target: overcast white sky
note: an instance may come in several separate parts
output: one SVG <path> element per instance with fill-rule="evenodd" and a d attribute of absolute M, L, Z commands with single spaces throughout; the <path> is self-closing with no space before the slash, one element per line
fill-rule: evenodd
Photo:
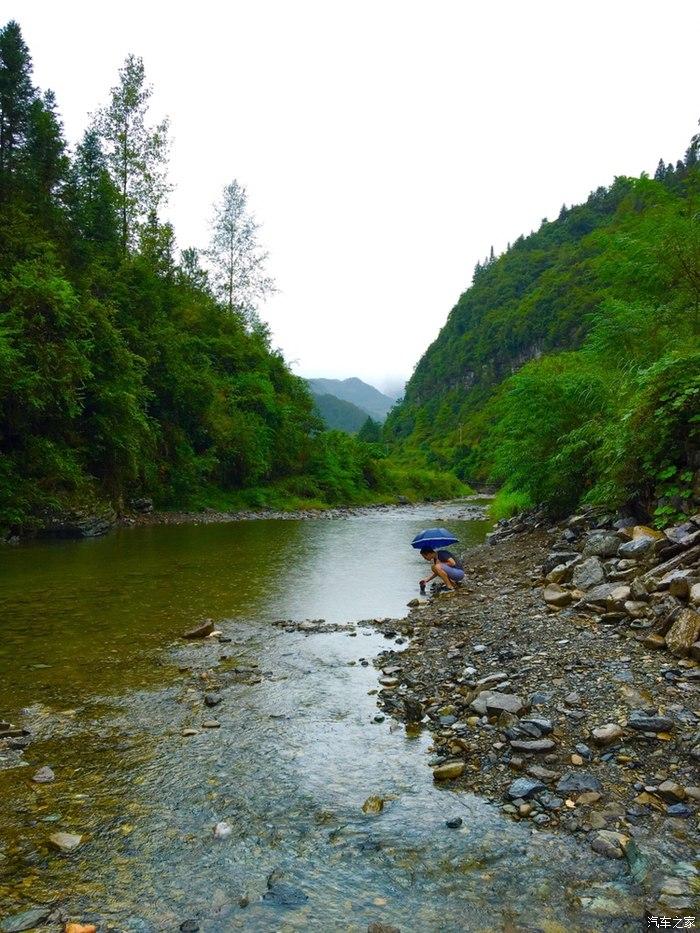
<path fill-rule="evenodd" d="M 0 0 L 1 20 L 18 19 L 34 59 L 36 84 L 55 90 L 69 140 L 78 139 L 89 113 L 104 103 L 126 53 L 142 55 L 154 89 L 153 116 L 170 115 L 174 141 L 170 173 L 176 186 L 168 211 L 181 246 L 206 245 L 210 205 L 233 176 L 246 185 L 280 292 L 263 310 L 278 345 L 301 375 L 340 377 L 356 375 L 382 387 L 408 376 L 471 278 L 473 266 L 493 244 L 498 252 L 509 242 L 617 175 L 653 171 L 659 157 L 680 158 L 700 116 L 697 41 L 700 30 L 700 2 L 683 0 L 663 6 L 656 0 L 488 0 L 236 0 L 84 2 L 80 0 Z"/>

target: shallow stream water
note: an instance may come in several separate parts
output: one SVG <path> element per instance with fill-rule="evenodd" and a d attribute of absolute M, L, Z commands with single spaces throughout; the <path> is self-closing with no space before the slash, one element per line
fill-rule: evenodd
<path fill-rule="evenodd" d="M 365 931 L 371 922 L 394 924 L 405 933 L 502 930 L 637 930 L 642 912 L 625 865 L 596 858 L 570 840 L 503 819 L 496 804 L 434 785 L 427 765 L 429 734 L 410 735 L 390 719 L 375 723 L 377 674 L 370 661 L 388 642 L 371 628 L 328 634 L 289 633 L 271 625 L 277 619 L 323 618 L 332 623 L 402 615 L 427 567 L 407 544 L 425 525 L 448 524 L 466 546 L 482 541 L 488 524 L 460 519 L 460 504 L 400 509 L 334 520 L 264 521 L 126 529 L 96 541 L 31 543 L 0 551 L 0 717 L 30 728 L 35 738 L 22 758 L 0 760 L 0 919 L 37 905 L 62 905 L 72 918 L 117 931 L 177 930 L 186 921 L 203 931 Z M 183 643 L 179 634 L 204 617 L 212 617 L 231 642 Z M 71 854 L 54 852 L 47 838 L 58 830 L 83 835 L 83 843 Z M 35 785 L 30 777 L 43 764 L 53 767 L 55 782 Z M 364 814 L 361 805 L 372 794 L 385 799 L 381 814 Z M 213 689 L 224 699 L 207 710 L 202 696 Z M 222 820 L 232 828 L 227 838 L 214 838 L 213 827 Z M 460 829 L 447 829 L 445 819 L 463 817 Z M 214 718 L 220 728 L 201 728 Z"/>

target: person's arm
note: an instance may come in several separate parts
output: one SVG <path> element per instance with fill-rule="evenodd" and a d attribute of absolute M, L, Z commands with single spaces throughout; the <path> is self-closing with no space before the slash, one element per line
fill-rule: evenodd
<path fill-rule="evenodd" d="M 430 576 L 430 577 L 424 579 L 418 582 L 422 584 L 428 585 L 426 584 L 430 582 L 437 577 L 437 575 L 434 570 Z"/>

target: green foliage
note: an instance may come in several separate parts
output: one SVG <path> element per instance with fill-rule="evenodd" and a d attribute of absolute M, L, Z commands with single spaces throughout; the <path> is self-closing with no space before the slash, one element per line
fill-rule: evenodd
<path fill-rule="evenodd" d="M 0 29 L 0 528 L 40 525 L 44 511 L 109 501 L 120 507 L 135 496 L 150 495 L 162 506 L 206 505 L 286 507 L 380 501 L 404 490 L 383 460 L 384 450 L 339 432 L 324 432 L 304 380 L 292 374 L 249 305 L 243 310 L 214 296 L 196 250 L 188 248 L 177 263 L 173 229 L 157 212 L 169 187 L 165 173 L 166 125 L 150 126 L 146 118 L 150 93 L 141 60 L 129 56 L 108 105 L 69 159 L 52 95 L 40 95 L 31 82 L 31 60 L 16 23 Z"/>
<path fill-rule="evenodd" d="M 685 165 L 657 170 L 656 179 L 618 179 L 610 189 L 598 189 L 583 206 L 563 210 L 558 220 L 517 241 L 506 253 L 477 267 L 472 287 L 461 297 L 435 343 L 426 352 L 407 387 L 405 401 L 390 414 L 385 433 L 397 458 L 421 458 L 428 466 L 454 470 L 462 479 L 493 479 L 504 485 L 493 510 L 500 518 L 519 508 L 543 502 L 560 512 L 582 501 L 613 506 L 635 498 L 651 508 L 659 501 L 656 518 L 659 523 L 678 517 L 697 493 L 699 388 L 700 360 L 700 175 L 692 145 Z"/>
<path fill-rule="evenodd" d="M 312 392 L 315 408 L 319 416 L 329 429 L 336 429 L 352 434 L 358 433 L 369 417 L 366 413 L 351 403 L 329 394 L 317 394 Z"/>

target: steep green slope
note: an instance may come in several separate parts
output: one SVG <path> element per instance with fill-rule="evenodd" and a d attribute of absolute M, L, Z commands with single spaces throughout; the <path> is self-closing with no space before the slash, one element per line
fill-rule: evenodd
<path fill-rule="evenodd" d="M 331 394 L 318 394 L 312 391 L 311 393 L 316 411 L 328 428 L 340 430 L 350 434 L 356 434 L 367 420 L 368 416 L 367 412 L 350 403 Z"/>
<path fill-rule="evenodd" d="M 374 420 L 383 421 L 394 404 L 394 400 L 370 385 L 355 377 L 343 380 L 320 378 L 307 379 L 307 381 L 313 393 L 320 394 L 331 394 L 358 407 L 371 416 Z"/>
<path fill-rule="evenodd" d="M 609 189 L 598 189 L 584 205 L 562 211 L 558 219 L 515 243 L 505 254 L 476 267 L 472 287 L 462 295 L 439 335 L 419 363 L 407 387 L 404 402 L 391 413 L 385 428 L 400 457 L 422 460 L 432 466 L 453 469 L 465 479 L 498 479 L 519 504 L 544 500 L 561 509 L 580 500 L 616 502 L 636 496 L 648 501 L 658 493 L 658 474 L 671 470 L 685 477 L 675 494 L 675 509 L 692 500 L 691 475 L 696 468 L 696 423 L 691 420 L 698 364 L 698 308 L 700 304 L 699 178 L 696 136 L 683 162 L 673 168 L 660 165 L 654 180 L 618 178 Z M 655 421 L 653 379 L 666 383 L 665 426 Z"/>

